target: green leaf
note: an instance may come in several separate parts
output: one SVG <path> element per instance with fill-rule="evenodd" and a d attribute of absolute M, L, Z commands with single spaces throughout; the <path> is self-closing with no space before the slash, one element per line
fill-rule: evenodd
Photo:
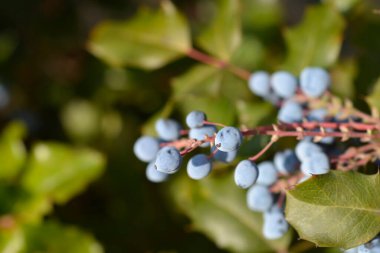
<path fill-rule="evenodd" d="M 302 22 L 298 25 L 292 28 L 285 30 L 285 37 L 288 53 L 283 68 L 298 74 L 305 66 L 313 66 L 328 67 L 334 64 L 338 57 L 342 43 L 343 35 L 345 24 L 344 20 L 338 11 L 330 6 L 326 5 L 317 5 L 308 8 Z"/>
<path fill-rule="evenodd" d="M 21 253 L 38 252 L 61 253 L 100 253 L 104 252 L 102 246 L 90 235 L 73 227 L 66 227 L 54 222 L 49 221 L 49 222 L 38 225 L 33 225 L 25 226 L 24 230 L 25 232 L 25 248 Z"/>
<path fill-rule="evenodd" d="M 346 60 L 338 63 L 331 71 L 332 84 L 331 89 L 332 93 L 339 96 L 343 98 L 350 98 L 350 99 L 354 98 L 355 92 L 356 92 L 355 87 L 355 78 L 357 77 L 358 67 L 355 60 L 351 59 L 352 60 Z"/>
<path fill-rule="evenodd" d="M 0 252 L 5 253 L 20 253 L 23 247 L 24 243 L 24 239 L 22 230 L 17 226 L 9 229 L 0 229 Z"/>
<path fill-rule="evenodd" d="M 242 0 L 242 6 L 244 6 L 242 15 L 243 27 L 248 30 L 258 29 L 265 30 L 272 29 L 271 27 L 280 25 L 282 18 L 282 8 L 280 0 L 262 1 Z"/>
<path fill-rule="evenodd" d="M 215 11 L 215 15 L 212 21 L 207 28 L 205 28 L 197 39 L 197 41 L 201 48 L 211 54 L 220 58 L 224 60 L 228 60 L 236 48 L 239 46 L 241 39 L 240 5 L 238 0 L 217 0 L 216 2 L 217 6 Z"/>
<path fill-rule="evenodd" d="M 367 242 L 380 232 L 380 174 L 372 175 L 366 175 L 355 172 L 347 172 L 333 171 L 327 174 L 313 177 L 305 182 L 297 185 L 295 189 L 287 192 L 286 218 L 289 222 L 297 231 L 301 238 L 315 243 L 317 246 L 328 247 L 332 247 L 351 248 Z"/>
<path fill-rule="evenodd" d="M 43 195 L 59 203 L 64 203 L 72 197 L 82 191 L 87 185 L 98 177 L 102 172 L 105 165 L 105 159 L 101 154 L 93 150 L 87 149 L 78 149 L 61 144 L 55 143 L 39 143 L 32 148 L 31 155 L 24 177 L 22 179 L 22 185 L 29 191 L 37 195 Z"/>
<path fill-rule="evenodd" d="M 228 125 L 234 123 L 236 116 L 236 111 L 235 106 L 236 100 L 244 100 L 253 99 L 250 91 L 248 90 L 246 82 L 223 70 L 217 69 L 213 67 L 201 65 L 197 65 L 181 76 L 174 79 L 172 83 L 173 91 L 173 98 L 183 113 L 186 114 L 193 110 L 200 110 L 206 112 L 210 121 L 217 122 Z"/>
<path fill-rule="evenodd" d="M 379 112 L 380 112 L 380 78 L 379 78 L 374 85 L 373 89 L 369 96 L 366 97 L 366 100 L 370 106 L 374 108 Z"/>
<path fill-rule="evenodd" d="M 272 115 L 275 111 L 275 107 L 270 104 L 266 102 L 254 102 L 248 101 L 241 100 L 237 101 L 236 106 L 238 112 L 239 118 L 239 123 L 248 127 L 253 127 L 257 126 Z"/>
<path fill-rule="evenodd" d="M 146 69 L 156 69 L 184 55 L 191 48 L 190 33 L 186 20 L 175 8 L 170 1 L 162 1 L 161 8 L 156 11 L 146 9 L 142 9 L 137 15 L 130 20 L 126 21 L 110 21 L 99 24 L 93 31 L 88 44 L 88 50 L 97 57 L 114 66 L 123 66 L 128 65 Z"/>
<path fill-rule="evenodd" d="M 22 123 L 14 122 L 7 126 L 7 127 L 3 132 L 0 138 L 0 179 L 8 180 L 12 180 L 16 177 L 25 163 L 27 154 L 25 146 L 22 139 L 25 135 L 26 131 L 25 127 Z"/>
<path fill-rule="evenodd" d="M 286 249 L 290 243 L 292 234 L 291 232 L 287 233 L 283 238 L 277 240 L 269 241 L 265 240 L 262 234 L 262 214 L 250 211 L 246 206 L 245 197 L 245 191 L 238 188 L 234 184 L 232 173 L 227 176 L 215 177 L 210 176 L 204 180 L 196 181 L 190 179 L 184 175 L 172 181 L 170 192 L 175 203 L 185 214 L 191 218 L 194 229 L 203 232 L 215 242 L 220 247 L 235 252 L 273 252 Z"/>

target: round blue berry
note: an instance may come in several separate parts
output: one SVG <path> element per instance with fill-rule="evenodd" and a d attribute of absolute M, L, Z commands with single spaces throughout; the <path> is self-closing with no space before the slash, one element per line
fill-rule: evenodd
<path fill-rule="evenodd" d="M 294 173 L 297 169 L 299 162 L 296 155 L 293 150 L 289 149 L 287 149 L 282 152 L 277 152 L 274 157 L 274 163 L 276 167 L 276 168 L 281 174 L 288 175 Z"/>
<path fill-rule="evenodd" d="M 156 166 L 155 168 L 154 162 L 152 162 L 148 164 L 146 170 L 146 176 L 149 181 L 156 183 L 160 183 L 166 181 L 169 175 L 168 174 L 157 171 Z"/>
<path fill-rule="evenodd" d="M 172 174 L 178 171 L 180 167 L 182 161 L 182 157 L 180 153 L 176 148 L 169 146 L 165 147 L 163 147 L 157 154 L 157 156 L 155 162 L 156 169 L 160 172 L 170 174 Z"/>
<path fill-rule="evenodd" d="M 179 123 L 174 120 L 170 119 L 160 119 L 156 121 L 155 128 L 160 138 L 166 141 L 171 141 L 176 140 L 180 137 L 180 133 L 181 127 Z"/>
<path fill-rule="evenodd" d="M 248 86 L 252 93 L 253 93 L 259 96 L 264 97 L 268 96 L 270 93 L 270 78 L 268 73 L 264 71 L 258 71 L 253 73 L 252 73 L 248 81 Z"/>
<path fill-rule="evenodd" d="M 258 184 L 266 186 L 269 186 L 276 182 L 278 177 L 277 175 L 277 171 L 273 163 L 274 162 L 266 161 L 265 161 L 258 164 L 259 175 L 256 182 Z"/>
<path fill-rule="evenodd" d="M 278 71 L 273 74 L 272 74 L 270 82 L 275 93 L 276 94 L 281 97 L 287 99 L 287 98 L 291 98 L 295 93 L 297 89 L 297 80 L 291 73 L 284 71 Z"/>
<path fill-rule="evenodd" d="M 200 111 L 193 111 L 189 113 L 186 118 L 186 124 L 191 128 L 202 127 L 204 123 L 205 120 L 207 120 L 205 113 L 204 113 Z"/>
<path fill-rule="evenodd" d="M 307 119 L 310 121 L 323 122 L 327 116 L 328 114 L 327 110 L 324 108 L 318 108 L 320 109 L 315 109 L 310 111 L 307 116 Z"/>
<path fill-rule="evenodd" d="M 370 241 L 364 244 L 357 247 L 358 253 L 380 253 L 380 239 L 378 236 Z"/>
<path fill-rule="evenodd" d="M 303 69 L 300 76 L 300 83 L 301 89 L 305 95 L 309 97 L 316 98 L 321 96 L 328 88 L 330 84 L 330 78 L 329 73 L 325 70 L 321 68 L 315 67 L 310 67 Z"/>
<path fill-rule="evenodd" d="M 134 152 L 134 153 L 138 159 L 144 162 L 148 162 L 153 161 L 156 157 L 156 155 L 160 148 L 159 141 L 155 138 L 148 136 L 143 136 L 136 140 L 133 148 Z"/>
<path fill-rule="evenodd" d="M 198 154 L 194 156 L 188 161 L 187 168 L 187 173 L 190 178 L 197 180 L 199 180 L 205 177 L 210 173 L 212 168 L 211 161 L 206 155 L 202 154 Z"/>
<path fill-rule="evenodd" d="M 237 150 L 228 152 L 224 152 L 220 150 L 215 151 L 215 149 L 217 149 L 214 145 L 211 150 L 212 153 L 215 152 L 213 158 L 218 161 L 225 163 L 229 163 L 233 161 L 236 158 L 237 154 Z"/>
<path fill-rule="evenodd" d="M 281 238 L 288 230 L 289 229 L 289 225 L 285 219 L 283 212 L 278 208 L 274 206 L 268 211 L 264 213 L 264 217 L 263 234 L 266 239 L 273 240 Z"/>
<path fill-rule="evenodd" d="M 253 162 L 249 160 L 243 160 L 241 161 L 240 161 L 236 168 L 234 172 L 234 178 L 236 185 L 244 189 L 248 188 L 253 185 L 256 181 L 259 175 L 258 169 L 257 165 Z"/>
<path fill-rule="evenodd" d="M 321 152 L 315 152 L 310 154 L 307 158 L 302 161 L 301 165 L 301 169 L 304 174 L 308 174 L 315 175 L 325 174 L 329 172 L 330 168 L 328 156 L 325 153 Z"/>
<path fill-rule="evenodd" d="M 268 187 L 256 184 L 252 186 L 251 186 L 247 192 L 247 204 L 248 208 L 254 211 L 265 212 L 265 211 L 269 210 L 273 203 L 273 196 L 270 191 Z"/>
<path fill-rule="evenodd" d="M 207 137 L 211 137 L 215 134 L 217 130 L 215 126 L 211 125 L 204 125 L 204 126 L 197 128 L 191 128 L 189 132 L 189 138 L 197 140 L 203 140 Z M 209 146 L 209 143 L 204 143 L 200 146 L 202 147 L 206 147 Z"/>
<path fill-rule="evenodd" d="M 301 105 L 296 102 L 289 100 L 284 103 L 279 111 L 278 116 L 279 121 L 286 123 L 292 123 L 299 122 L 302 120 L 303 116 L 303 110 L 301 106 Z"/>
<path fill-rule="evenodd" d="M 296 145 L 295 152 L 297 156 L 300 161 L 304 161 L 306 159 L 313 153 L 318 153 L 322 152 L 322 148 L 316 144 L 306 140 L 302 140 Z"/>
<path fill-rule="evenodd" d="M 215 138 L 215 145 L 218 149 L 222 151 L 227 152 L 233 151 L 238 149 L 242 143 L 243 138 L 241 133 L 240 130 L 234 127 L 223 127 L 217 134 Z"/>

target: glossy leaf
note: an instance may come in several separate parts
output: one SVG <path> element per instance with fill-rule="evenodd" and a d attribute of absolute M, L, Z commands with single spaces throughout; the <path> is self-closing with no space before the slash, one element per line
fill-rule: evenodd
<path fill-rule="evenodd" d="M 105 163 L 104 157 L 99 153 L 95 151 L 87 149 L 78 149 L 61 144 L 55 143 L 39 143 L 33 147 L 27 168 L 24 176 L 22 180 L 22 185 L 30 192 L 37 195 L 43 195 L 59 203 L 65 202 L 75 195 L 82 191 L 85 187 L 102 173 Z"/>
<path fill-rule="evenodd" d="M 327 174 L 313 177 L 305 182 L 300 184 L 293 190 L 287 191 L 286 218 L 297 231 L 301 238 L 313 242 L 318 246 L 327 247 L 332 247 L 351 248 L 367 242 L 380 232 L 380 174 L 372 175 L 366 175 L 355 172 L 347 172 L 333 171 Z"/>
<path fill-rule="evenodd" d="M 231 172 L 228 176 L 214 177 L 210 176 L 206 179 L 199 181 L 194 181 L 185 176 L 176 179 L 172 183 L 170 192 L 176 204 L 185 214 L 191 218 L 193 228 L 204 233 L 209 237 L 220 247 L 235 252 L 273 252 L 286 249 L 290 242 L 292 232 L 287 233 L 282 239 L 270 241 L 265 240 L 262 234 L 262 214 L 250 211 L 246 206 L 245 199 L 245 191 L 236 187 Z"/>
<path fill-rule="evenodd" d="M 188 26 L 185 19 L 175 8 L 169 1 L 162 1 L 161 7 L 158 11 L 154 11 L 147 9 L 143 9 L 134 17 L 130 20 L 124 21 L 112 21 L 104 22 L 95 27 L 88 43 L 88 49 L 91 53 L 105 61 L 109 64 L 116 66 L 123 66 L 128 65 L 146 69 L 154 69 L 159 68 L 185 54 L 190 49 L 191 45 Z"/>
<path fill-rule="evenodd" d="M 36 252 L 73 253 L 100 253 L 104 252 L 100 244 L 90 235 L 72 227 L 65 227 L 55 222 L 49 222 L 38 225 L 30 225 L 25 227 L 25 249 L 20 253 Z"/>
<path fill-rule="evenodd" d="M 335 63 L 339 54 L 342 43 L 343 33 L 345 23 L 339 12 L 331 6 L 327 5 L 316 5 L 308 8 L 302 22 L 296 26 L 289 29 L 285 30 L 285 37 L 288 53 L 283 68 L 298 74 L 305 66 L 311 66 L 328 67 Z"/>
<path fill-rule="evenodd" d="M 7 126 L 7 127 L 3 132 L 0 138 L 0 179 L 9 180 L 13 179 L 17 176 L 25 162 L 27 157 L 26 150 L 23 140 L 26 130 L 23 124 L 18 122 L 14 122 Z"/>
<path fill-rule="evenodd" d="M 197 39 L 197 41 L 201 48 L 211 54 L 220 58 L 224 60 L 228 60 L 234 51 L 239 45 L 241 40 L 241 28 L 240 15 L 241 17 L 239 1 L 237 0 L 217 0 L 216 3 L 215 15 L 209 26 L 205 28 Z"/>

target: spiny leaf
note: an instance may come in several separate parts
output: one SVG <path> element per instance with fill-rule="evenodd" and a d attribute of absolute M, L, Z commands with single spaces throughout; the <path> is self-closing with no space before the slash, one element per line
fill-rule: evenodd
<path fill-rule="evenodd" d="M 176 204 L 184 213 L 190 217 L 194 228 L 195 229 L 204 233 L 214 241 L 220 247 L 236 252 L 273 252 L 286 249 L 290 242 L 292 233 L 288 233 L 282 238 L 277 240 L 269 241 L 265 239 L 262 233 L 262 214 L 250 211 L 246 206 L 245 197 L 245 191 L 240 189 L 234 185 L 233 181 L 232 172 L 228 176 L 214 177 L 210 176 L 206 179 L 196 182 L 185 176 L 175 179 L 172 183 L 170 192 Z"/>
<path fill-rule="evenodd" d="M 198 44 L 206 51 L 224 60 L 228 60 L 236 48 L 239 46 L 241 38 L 240 10 L 239 1 L 237 0 L 216 0 L 217 6 L 215 12 L 215 16 L 210 24 L 200 35 L 197 39 Z"/>
<path fill-rule="evenodd" d="M 151 70 L 159 68 L 185 54 L 191 47 L 189 28 L 185 19 L 175 8 L 169 1 L 162 1 L 161 8 L 157 11 L 143 9 L 134 17 L 130 20 L 126 21 L 110 21 L 101 23 L 94 29 L 91 37 L 88 43 L 88 49 L 91 53 L 107 62 L 109 64 L 116 66 L 123 66 L 128 65 Z"/>
<path fill-rule="evenodd" d="M 328 247 L 332 247 L 351 248 L 367 242 L 380 232 L 380 175 L 366 175 L 355 172 L 347 172 L 333 171 L 327 174 L 314 177 L 299 185 L 293 190 L 287 192 L 286 218 L 289 222 L 297 231 L 303 239 L 314 242 L 317 246 Z"/>
<path fill-rule="evenodd" d="M 313 66 L 328 67 L 335 63 L 341 47 L 343 35 L 343 30 L 345 26 L 344 20 L 338 11 L 330 5 L 319 5 L 315 6 L 309 7 L 302 22 L 298 25 L 285 31 L 285 39 L 288 50 L 288 54 L 285 62 L 283 68 L 298 74 L 305 66 Z"/>

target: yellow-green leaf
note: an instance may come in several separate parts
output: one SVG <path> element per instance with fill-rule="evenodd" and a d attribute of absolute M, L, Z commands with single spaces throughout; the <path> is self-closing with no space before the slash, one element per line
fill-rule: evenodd
<path fill-rule="evenodd" d="M 147 9 L 142 9 L 136 16 L 129 20 L 125 21 L 109 21 L 103 22 L 94 28 L 88 44 L 88 49 L 91 53 L 100 58 L 109 64 L 116 66 L 124 66 L 128 65 L 146 69 L 154 69 L 159 68 L 183 55 L 190 49 L 191 45 L 189 28 L 185 19 L 169 1 L 162 1 L 161 7 L 158 11 L 154 11 Z"/>
<path fill-rule="evenodd" d="M 283 68 L 298 74 L 304 67 L 313 66 L 328 67 L 335 63 L 335 62 L 338 57 L 342 43 L 343 35 L 345 24 L 344 20 L 338 10 L 329 5 L 316 5 L 308 8 L 302 22 L 296 26 L 289 29 L 285 30 L 285 37 L 288 53 Z"/>
<path fill-rule="evenodd" d="M 220 58 L 224 60 L 228 60 L 236 48 L 239 46 L 241 38 L 240 6 L 240 2 L 237 0 L 217 0 L 216 5 L 215 14 L 209 26 L 205 28 L 197 39 L 197 41 L 201 48 L 211 54 Z"/>
<path fill-rule="evenodd" d="M 32 149 L 31 154 L 24 177 L 22 179 L 22 185 L 30 192 L 37 195 L 43 195 L 59 203 L 64 203 L 72 197 L 82 191 L 86 186 L 100 175 L 104 168 L 105 164 L 105 158 L 98 152 L 88 149 L 79 149 L 56 143 L 38 143 Z"/>
<path fill-rule="evenodd" d="M 290 190 L 287 194 L 286 218 L 289 222 L 297 231 L 301 238 L 315 243 L 317 246 L 326 247 L 332 247 L 351 248 L 367 242 L 380 232 L 380 174 L 372 175 L 366 175 L 355 172 L 347 172 L 333 171 L 327 174 L 314 177 L 298 185 L 294 190 Z"/>
<path fill-rule="evenodd" d="M 245 191 L 235 186 L 231 172 L 230 174 L 218 177 L 211 175 L 207 178 L 199 181 L 190 180 L 187 176 L 182 176 L 172 181 L 170 193 L 179 209 L 192 219 L 193 229 L 203 232 L 215 242 L 220 247 L 235 252 L 253 252 L 257 253 L 264 252 L 278 252 L 286 249 L 290 243 L 292 235 L 291 230 L 281 239 L 269 241 L 265 239 L 262 233 L 262 214 L 256 212 L 250 211 L 246 205 L 245 198 Z"/>
<path fill-rule="evenodd" d="M 3 132 L 0 138 L 0 179 L 11 180 L 15 178 L 18 174 L 25 163 L 27 155 L 25 146 L 22 139 L 26 132 L 25 126 L 21 123 L 15 122 L 7 126 Z"/>
<path fill-rule="evenodd" d="M 39 252 L 62 253 L 103 253 L 104 251 L 101 245 L 90 235 L 73 227 L 64 226 L 56 222 L 49 221 L 39 225 L 28 225 L 24 227 L 25 239 L 25 245 L 24 250 L 20 253 Z"/>

